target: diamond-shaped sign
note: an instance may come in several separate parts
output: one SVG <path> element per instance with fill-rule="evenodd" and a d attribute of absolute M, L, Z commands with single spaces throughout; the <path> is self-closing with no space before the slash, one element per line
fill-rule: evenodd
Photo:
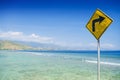
<path fill-rule="evenodd" d="M 110 18 L 104 13 L 98 9 L 97 9 L 89 21 L 86 26 L 89 31 L 94 35 L 97 40 L 98 40 L 109 26 L 109 25 L 114 21 Z"/>

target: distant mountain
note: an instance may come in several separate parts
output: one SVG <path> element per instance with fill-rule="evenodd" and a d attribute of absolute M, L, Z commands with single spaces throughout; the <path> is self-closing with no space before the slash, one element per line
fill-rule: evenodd
<path fill-rule="evenodd" d="M 53 50 L 64 49 L 64 48 L 58 45 L 57 45 L 50 43 L 43 43 L 31 42 L 19 41 L 13 41 L 17 43 L 26 45 L 31 46 L 38 49 L 47 50 Z"/>
<path fill-rule="evenodd" d="M 21 44 L 11 41 L 5 40 L 0 40 L 0 50 L 26 50 L 35 49 L 33 47 Z"/>
<path fill-rule="evenodd" d="M 39 43 L 31 42 L 17 41 L 1 40 L 0 41 L 0 50 L 59 50 L 63 49 L 63 48 L 57 45 L 51 44 L 49 44 L 45 43 L 47 44 L 43 43 Z"/>

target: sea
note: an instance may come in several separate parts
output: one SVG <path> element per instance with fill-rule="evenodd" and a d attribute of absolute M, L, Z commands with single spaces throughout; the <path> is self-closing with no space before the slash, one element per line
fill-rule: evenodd
<path fill-rule="evenodd" d="M 21 51 L 0 50 L 0 80 L 97 80 L 97 51 L 79 51 L 73 50 L 49 51 L 37 51 L 33 50 Z M 100 57 L 100 76 L 101 80 L 120 80 L 120 51 L 101 51 Z"/>

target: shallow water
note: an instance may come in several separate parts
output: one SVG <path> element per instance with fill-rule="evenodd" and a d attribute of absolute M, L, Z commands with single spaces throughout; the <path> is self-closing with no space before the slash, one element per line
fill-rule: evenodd
<path fill-rule="evenodd" d="M 89 50 L 87 53 L 81 52 L 76 53 L 72 52 L 73 53 L 67 52 L 45 52 L 39 52 L 31 51 L 33 52 L 21 51 L 0 51 L 0 80 L 97 80 L 97 64 L 95 63 L 87 62 L 87 60 L 92 61 L 96 61 L 97 59 L 97 55 L 95 52 L 91 53 L 89 53 Z M 120 80 L 120 67 L 119 65 L 101 64 L 101 80 Z M 101 61 L 104 62 L 120 64 L 120 57 L 119 53 L 120 53 L 119 51 L 118 54 L 113 54 L 114 52 L 111 53 L 109 52 L 106 53 L 109 55 L 104 54 L 107 52 L 104 52 L 101 55 Z M 111 55 L 108 54 L 110 53 Z"/>

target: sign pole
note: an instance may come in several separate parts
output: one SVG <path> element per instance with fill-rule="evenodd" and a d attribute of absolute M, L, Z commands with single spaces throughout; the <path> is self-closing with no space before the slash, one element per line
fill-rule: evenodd
<path fill-rule="evenodd" d="M 100 80 L 100 40 L 98 38 L 97 43 L 98 55 L 98 59 L 96 60 L 98 61 L 97 64 L 98 62 L 97 67 L 98 72 L 96 73 L 98 74 L 97 77 L 98 79 L 96 80 Z"/>

